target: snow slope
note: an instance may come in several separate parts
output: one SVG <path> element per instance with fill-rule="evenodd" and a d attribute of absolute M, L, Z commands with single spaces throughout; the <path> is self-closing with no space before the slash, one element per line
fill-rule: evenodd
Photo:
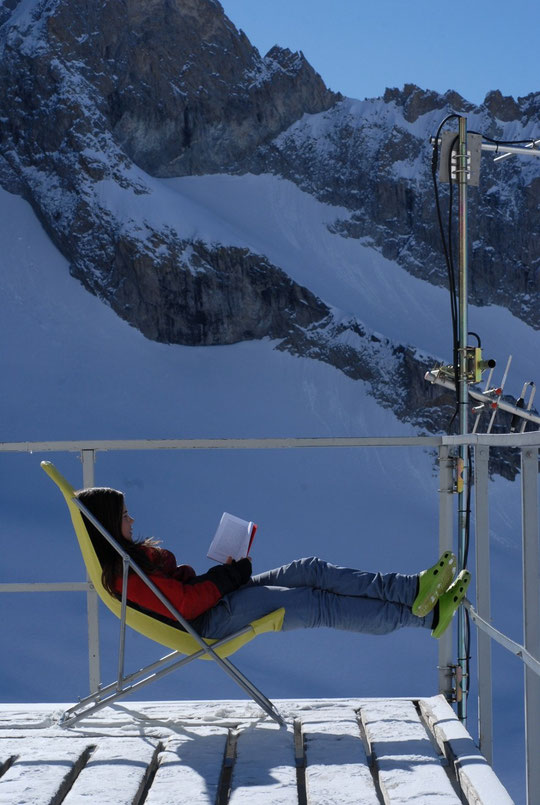
<path fill-rule="evenodd" d="M 65 260 L 53 248 L 29 208 L 20 198 L 1 192 L 0 317 L 2 332 L 0 415 L 4 441 L 108 438 L 354 435 L 408 435 L 411 429 L 377 406 L 364 387 L 326 365 L 277 352 L 270 341 L 209 348 L 188 348 L 150 343 L 71 278 Z M 138 534 L 159 536 L 184 561 L 204 570 L 206 549 L 223 509 L 260 522 L 253 558 L 258 571 L 302 555 L 317 554 L 341 564 L 414 572 L 432 563 L 437 553 L 437 478 L 432 455 L 420 449 L 225 451 L 101 453 L 96 464 L 96 482 L 125 489 Z M 189 219 L 208 240 L 241 243 L 266 254 L 320 294 L 322 298 L 393 338 L 446 356 L 447 294 L 411 277 L 363 245 L 329 234 L 325 225 L 337 212 L 312 200 L 289 183 L 270 177 L 198 177 L 159 183 L 187 229 Z M 384 638 L 324 632 L 268 636 L 248 645 L 237 662 L 270 696 L 431 696 L 437 690 L 436 645 L 429 635 L 413 629 Z M 2 594 L 3 642 L 10 648 L 0 670 L 3 701 L 66 701 L 84 693 L 87 689 L 85 596 L 75 594 Z M 82 483 L 78 455 L 1 454 L 2 581 L 81 580 L 82 569 L 62 503 L 38 464 L 42 458 L 51 458 L 75 485 Z M 491 520 L 494 538 L 496 617 L 519 624 L 520 595 L 510 580 L 520 571 L 518 486 L 498 479 Z M 511 348 L 516 354 L 513 392 L 535 372 L 539 335 L 503 311 L 487 308 L 471 311 L 471 329 L 481 329 L 486 349 L 497 356 Z M 521 791 L 520 719 L 511 713 L 521 701 L 521 670 L 517 661 L 499 660 L 515 689 L 497 681 L 498 731 L 517 737 L 502 759 L 502 779 L 511 790 Z M 238 695 L 207 663 L 162 680 L 146 698 L 212 698 Z M 116 625 L 103 613 L 103 680 L 115 675 Z M 154 647 L 134 636 L 128 654 L 135 665 L 154 655 Z"/>
<path fill-rule="evenodd" d="M 149 193 L 136 193 L 127 182 L 124 187 L 110 181 L 99 182 L 99 203 L 124 220 L 131 235 L 144 239 L 150 227 L 170 227 L 181 238 L 244 248 L 265 256 L 298 283 L 305 286 L 345 316 L 358 318 L 370 329 L 381 333 L 397 343 L 412 344 L 420 350 L 447 362 L 451 361 L 450 306 L 447 291 L 418 279 L 368 246 L 365 242 L 331 233 L 327 226 L 349 217 L 350 212 L 344 208 L 322 203 L 287 180 L 271 175 L 226 175 L 194 176 L 163 180 L 151 177 L 133 166 L 126 175 L 131 181 L 145 186 Z M 514 379 L 516 397 L 525 379 L 532 379 L 540 344 L 540 332 L 534 330 L 503 308 L 497 306 L 471 307 L 469 314 L 470 329 L 481 334 L 485 351 L 503 367 L 509 354 L 514 353 L 509 390 Z"/>
<path fill-rule="evenodd" d="M 416 278 L 360 241 L 332 234 L 327 227 L 336 220 L 350 217 L 347 209 L 322 203 L 287 180 L 272 175 L 218 176 L 172 178 L 163 183 L 176 191 L 178 199 L 167 199 L 184 228 L 184 215 L 189 222 L 185 229 L 206 240 L 244 247 L 265 255 L 301 285 L 305 285 L 328 304 L 351 316 L 359 317 L 368 327 L 399 343 L 412 344 L 422 351 L 449 360 L 450 305 L 447 291 Z M 470 306 L 469 327 L 482 335 L 485 349 L 502 364 L 514 349 L 512 376 L 527 376 L 537 367 L 540 350 L 540 335 L 503 308 L 494 306 L 478 307 Z M 205 211 L 203 228 L 192 229 L 190 202 L 196 205 L 200 222 L 200 209 Z"/>

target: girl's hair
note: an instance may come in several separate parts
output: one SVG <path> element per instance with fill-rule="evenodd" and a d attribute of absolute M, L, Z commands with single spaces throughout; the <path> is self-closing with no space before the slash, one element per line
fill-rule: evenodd
<path fill-rule="evenodd" d="M 155 567 L 145 548 L 156 546 L 155 540 L 148 539 L 136 542 L 123 538 L 121 531 L 124 506 L 124 496 L 122 492 L 109 488 L 95 487 L 81 490 L 75 493 L 75 497 L 80 501 L 118 543 L 123 550 L 128 553 L 145 573 L 150 572 Z M 116 596 L 117 592 L 114 585 L 115 580 L 122 571 L 122 560 L 115 548 L 108 542 L 94 525 L 82 514 L 91 541 L 102 569 L 102 581 L 106 590 Z"/>

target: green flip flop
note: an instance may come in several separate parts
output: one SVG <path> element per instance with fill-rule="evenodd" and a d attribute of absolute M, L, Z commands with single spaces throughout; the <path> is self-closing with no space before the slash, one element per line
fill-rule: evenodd
<path fill-rule="evenodd" d="M 442 594 L 446 591 L 453 580 L 457 565 L 456 556 L 450 551 L 445 551 L 435 565 L 419 574 L 419 590 L 412 607 L 413 614 L 418 617 L 423 617 L 429 613 L 433 608 Z"/>
<path fill-rule="evenodd" d="M 431 633 L 434 638 L 440 638 L 449 625 L 455 613 L 464 599 L 471 579 L 470 571 L 462 570 L 458 575 L 453 583 L 443 595 L 439 598 L 439 616 L 437 624 Z"/>

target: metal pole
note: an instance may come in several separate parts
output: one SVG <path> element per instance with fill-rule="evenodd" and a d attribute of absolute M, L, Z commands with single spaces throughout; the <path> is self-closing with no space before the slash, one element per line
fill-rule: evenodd
<path fill-rule="evenodd" d="M 456 164 L 456 170 L 459 192 L 459 343 L 458 356 L 459 368 L 458 383 L 459 432 L 462 436 L 468 433 L 468 396 L 466 352 L 468 333 L 467 303 L 468 299 L 467 186 L 468 161 L 467 156 L 467 122 L 465 117 L 459 117 L 458 153 Z M 458 493 L 458 570 L 463 570 L 465 563 L 467 532 L 467 505 L 469 478 L 467 445 L 460 445 L 459 450 L 460 463 L 462 470 L 463 483 Z M 464 608 L 460 607 L 458 614 L 458 665 L 461 671 L 461 696 L 458 690 L 458 716 L 462 721 L 466 721 L 468 680 L 467 675 L 466 621 Z"/>
<path fill-rule="evenodd" d="M 100 667 L 99 624 L 98 596 L 87 574 L 87 579 L 90 583 L 90 588 L 87 593 L 87 608 L 88 630 L 89 652 L 89 678 L 90 692 L 94 693 L 98 690 L 101 678 Z M 80 451 L 83 470 L 83 488 L 95 487 L 94 473 L 95 453 L 93 449 L 84 449 Z"/>
<path fill-rule="evenodd" d="M 524 643 L 525 648 L 535 659 L 540 660 L 540 584 L 538 568 L 540 567 L 538 478 L 538 449 L 528 448 L 522 450 L 521 456 L 522 472 L 522 517 L 523 539 L 523 597 Z M 529 667 L 525 667 L 525 728 L 527 805 L 540 805 L 540 719 L 540 679 Z"/>
<path fill-rule="evenodd" d="M 125 656 L 126 615 L 127 607 L 127 592 L 129 568 L 129 558 L 124 555 L 123 560 L 122 598 L 121 603 L 120 632 L 119 643 L 118 671 L 117 678 L 117 691 L 121 690 L 124 678 Z"/>
<path fill-rule="evenodd" d="M 450 454 L 450 448 L 444 445 L 439 448 L 439 549 L 440 555 L 447 550 L 453 550 L 454 493 L 453 473 L 454 461 Z M 443 694 L 448 701 L 452 701 L 453 673 L 453 649 L 452 630 L 448 628 L 438 641 L 438 672 L 439 692 Z"/>
<path fill-rule="evenodd" d="M 477 445 L 475 449 L 475 517 L 476 575 L 476 597 L 478 614 L 487 622 L 491 621 L 490 567 L 489 517 L 488 502 L 488 472 L 489 446 Z M 478 723 L 479 747 L 489 764 L 493 764 L 493 724 L 492 701 L 492 653 L 490 636 L 479 629 L 477 633 L 478 681 Z"/>
<path fill-rule="evenodd" d="M 504 158 L 512 154 L 540 157 L 540 150 L 527 145 L 522 147 L 510 146 L 506 145 L 502 146 L 482 142 L 481 147 L 481 151 L 489 151 L 501 154 L 493 160 L 496 161 Z M 536 144 L 538 144 L 539 140 L 535 140 Z"/>

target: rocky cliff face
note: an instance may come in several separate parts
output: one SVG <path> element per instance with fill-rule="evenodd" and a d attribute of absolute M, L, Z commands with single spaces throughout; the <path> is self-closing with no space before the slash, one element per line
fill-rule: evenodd
<path fill-rule="evenodd" d="M 279 340 L 278 348 L 331 363 L 352 378 L 366 381 L 379 402 L 425 430 L 444 430 L 453 406 L 447 395 L 423 383 L 423 372 L 434 363 L 366 328 L 358 318 L 345 317 L 263 255 L 250 249 L 210 242 L 177 222 L 149 214 L 158 197 L 155 178 L 221 172 L 275 172 L 320 199 L 345 208 L 344 216 L 332 225 L 339 237 L 361 237 L 423 279 L 440 284 L 446 282 L 433 212 L 428 138 L 448 109 L 467 112 L 471 126 L 491 136 L 504 136 L 509 120 L 513 137 L 527 137 L 538 120 L 540 95 L 514 101 L 492 93 L 478 110 L 453 93 L 443 97 L 411 86 L 387 92 L 384 98 L 357 103 L 330 92 L 302 55 L 275 47 L 263 58 L 225 16 L 218 0 L 6 0 L 0 8 L 0 118 L 0 183 L 11 192 L 22 194 L 31 204 L 56 245 L 70 261 L 73 275 L 149 338 L 170 343 L 209 345 L 266 337 Z M 483 172 L 484 188 L 472 206 L 473 256 L 472 295 L 479 305 L 497 301 L 537 327 L 540 169 L 536 166 L 522 169 L 509 160 Z"/>
<path fill-rule="evenodd" d="M 346 98 L 318 116 L 304 118 L 237 166 L 238 171 L 273 171 L 294 181 L 303 189 L 326 202 L 346 207 L 351 213 L 333 228 L 345 237 L 366 238 L 389 259 L 394 260 L 416 276 L 439 285 L 448 285 L 434 205 L 434 195 L 431 168 L 432 147 L 428 141 L 446 115 L 453 111 L 467 116 L 468 128 L 495 139 L 524 139 L 537 135 L 540 128 L 540 92 L 515 101 L 496 92 L 489 93 L 481 107 L 474 107 L 454 92 L 442 96 L 407 84 L 403 90 L 387 90 L 384 98 L 357 102 Z M 480 188 L 469 188 L 469 230 L 472 242 L 470 268 L 470 301 L 477 305 L 500 304 L 535 328 L 540 327 L 539 295 L 540 289 L 540 159 L 512 157 L 495 165 L 492 154 L 482 155 Z M 446 226 L 449 185 L 439 185 Z"/>
<path fill-rule="evenodd" d="M 0 80 L 7 91 L 0 99 L 0 113 L 4 121 L 1 137 L 0 179 L 6 189 L 22 194 L 30 201 L 55 243 L 71 262 L 72 271 L 90 290 L 104 297 L 114 309 L 149 337 L 174 343 L 198 344 L 225 343 L 283 333 L 292 307 L 280 290 L 303 303 L 299 321 L 304 320 L 304 292 L 262 258 L 234 249 L 227 255 L 204 244 L 188 242 L 169 228 L 125 224 L 129 215 L 109 204 L 104 186 L 138 196 L 153 193 L 144 171 L 159 176 L 213 172 L 247 154 L 303 115 L 328 108 L 336 99 L 301 54 L 274 47 L 264 59 L 229 21 L 216 0 L 151 0 L 98 2 L 94 0 L 49 0 L 21 5 L 13 0 L 1 8 L 5 17 L 0 39 Z"/>
<path fill-rule="evenodd" d="M 8 93 L 5 101 L 19 100 L 9 117 L 8 133 L 18 138 L 18 154 L 36 159 L 40 146 L 50 154 L 65 145 L 75 148 L 74 128 L 79 136 L 105 130 L 128 158 L 156 177 L 220 171 L 228 162 L 240 159 L 305 114 L 329 108 L 338 96 L 330 92 L 302 55 L 275 47 L 263 59 L 242 32 L 238 32 L 215 0 L 47 0 L 33 3 L 17 7 L 4 25 L 2 63 L 4 77 L 8 70 L 18 83 Z M 30 130 L 23 124 L 23 114 L 41 122 Z M 43 120 L 44 106 L 53 117 Z"/>
<path fill-rule="evenodd" d="M 199 244 L 187 259 L 182 256 L 190 245 L 171 230 L 159 227 L 133 234 L 120 210 L 112 208 L 102 190 L 104 182 L 138 196 L 152 193 L 143 170 L 157 176 L 212 172 L 244 156 L 306 113 L 326 109 L 339 97 L 329 91 L 301 54 L 274 47 L 263 59 L 243 34 L 235 29 L 216 0 L 109 0 L 49 0 L 21 5 L 12 0 L 1 8 L 5 19 L 0 38 L 0 80 L 7 91 L 0 98 L 2 120 L 0 178 L 5 188 L 28 198 L 56 244 L 71 262 L 73 272 L 92 291 L 102 296 L 122 315 L 152 339 L 189 344 L 225 343 L 279 333 L 284 326 L 275 320 L 290 310 L 279 289 L 288 283 L 279 271 L 260 258 L 255 269 L 253 258 L 237 250 L 225 255 Z M 242 317 L 232 316 L 233 305 L 241 303 Z M 192 267 L 200 255 L 207 272 Z"/>

